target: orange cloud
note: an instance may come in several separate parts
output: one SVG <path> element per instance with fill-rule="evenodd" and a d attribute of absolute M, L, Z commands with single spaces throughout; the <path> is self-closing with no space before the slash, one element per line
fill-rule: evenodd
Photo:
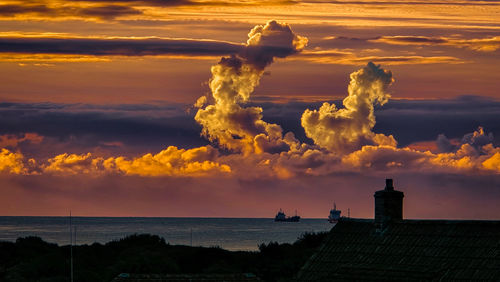
<path fill-rule="evenodd" d="M 195 176 L 206 175 L 212 173 L 227 173 L 231 172 L 231 168 L 225 164 L 221 164 L 216 161 L 219 152 L 211 146 L 207 146 L 191 149 L 179 149 L 174 146 L 169 146 L 168 148 L 154 155 L 149 153 L 139 157 L 131 159 L 121 156 L 108 158 L 96 157 L 89 153 L 80 155 L 74 154 L 62 154 L 48 160 L 48 164 L 41 167 L 45 173 L 62 174 L 93 174 L 98 175 L 106 173 L 122 173 L 128 175 L 151 176 Z"/>
<path fill-rule="evenodd" d="M 29 142 L 34 144 L 38 144 L 42 142 L 44 138 L 44 137 L 39 135 L 35 133 L 24 133 L 23 137 L 21 137 L 11 134 L 0 135 L 0 147 L 17 147 L 19 143 L 28 141 Z"/>
<path fill-rule="evenodd" d="M 211 68 L 212 76 L 209 82 L 212 97 L 203 96 L 194 103 L 198 109 L 195 119 L 202 127 L 202 134 L 215 144 L 230 151 L 223 154 L 217 148 L 209 146 L 187 149 L 170 146 L 156 154 L 150 153 L 138 157 L 116 156 L 107 158 L 89 153 L 85 154 L 64 153 L 42 162 L 25 161 L 22 154 L 3 149 L 0 154 L 0 171 L 11 173 L 40 173 L 69 175 L 78 174 L 100 175 L 105 174 L 137 175 L 146 177 L 167 176 L 209 176 L 215 174 L 257 178 L 264 177 L 291 178 L 297 174 L 324 175 L 338 171 L 413 170 L 466 172 L 479 171 L 486 173 L 499 173 L 500 149 L 493 146 L 493 135 L 487 135 L 482 128 L 464 137 L 462 143 L 455 146 L 443 136 L 440 141 L 448 144 L 449 150 L 439 153 L 427 151 L 424 147 L 397 148 L 397 143 L 393 136 L 373 132 L 375 121 L 374 104 L 383 105 L 391 98 L 388 88 L 393 82 L 392 72 L 370 62 L 363 68 L 352 73 L 346 97 L 341 108 L 326 102 L 319 109 L 307 110 L 302 114 L 301 123 L 307 136 L 314 141 L 314 145 L 300 143 L 291 132 L 285 133 L 280 125 L 263 121 L 263 108 L 257 106 L 245 107 L 268 65 L 276 59 L 300 53 L 306 47 L 307 39 L 294 33 L 289 25 L 270 20 L 264 26 L 258 25 L 251 29 L 247 42 L 243 45 L 228 42 L 184 39 L 155 42 L 161 45 L 166 42 L 203 44 L 231 47 L 222 53 L 233 53 L 231 57 L 223 57 L 218 64 Z M 348 52 L 315 50 L 304 54 L 303 58 L 315 62 L 328 62 L 328 57 L 337 62 L 354 62 L 381 57 L 356 57 Z M 7 136 L 0 139 L 4 146 L 18 145 L 21 139 Z M 417 57 L 384 57 L 389 61 L 410 62 Z M 41 137 L 34 135 L 24 135 L 24 141 L 41 142 Z M 128 43 L 139 40 L 129 39 Z"/>
<path fill-rule="evenodd" d="M 385 170 L 398 169 L 423 171 L 472 172 L 476 172 L 480 171 L 487 172 L 500 173 L 500 148 L 494 147 L 491 143 L 479 147 L 469 143 L 463 143 L 455 152 L 443 153 L 433 153 L 429 151 L 421 151 L 409 148 L 397 148 L 389 146 L 365 146 L 359 150 L 347 155 L 342 158 L 342 163 L 353 168 L 368 170 Z M 481 127 L 477 131 L 473 132 L 473 136 L 487 136 Z"/>
<path fill-rule="evenodd" d="M 426 64 L 460 64 L 465 62 L 465 61 L 455 57 L 449 56 L 419 56 L 415 55 L 385 56 L 380 55 L 362 56 L 357 55 L 347 50 L 331 49 L 333 50 L 323 50 L 305 51 L 297 56 L 291 58 L 288 60 L 305 61 L 310 63 L 321 64 L 352 65 L 366 64 L 367 62 L 382 63 L 388 65 Z"/>
<path fill-rule="evenodd" d="M 499 172 L 500 172 L 500 152 L 495 152 L 495 154 L 484 161 L 483 160 L 482 165 L 485 169 L 494 171 Z"/>
<path fill-rule="evenodd" d="M 492 52 L 500 49 L 500 38 L 499 36 L 484 38 L 463 39 L 461 38 L 435 37 L 419 36 L 384 36 L 379 38 L 368 41 L 376 42 L 380 42 L 388 44 L 401 45 L 443 45 L 455 47 L 460 48 L 465 48 L 476 51 L 487 52 Z"/>
<path fill-rule="evenodd" d="M 64 153 L 47 160 L 49 164 L 43 167 L 44 172 L 60 174 L 71 174 L 84 173 L 99 172 L 99 163 L 102 162 L 102 158 L 98 158 L 94 159 L 90 153 L 85 154 L 81 155 Z"/>
<path fill-rule="evenodd" d="M 215 142 L 228 149 L 247 154 L 287 150 L 295 138 L 289 133 L 284 138 L 281 126 L 262 121 L 262 107 L 243 107 L 239 105 L 248 101 L 252 92 L 259 83 L 265 68 L 273 62 L 275 58 L 283 58 L 301 51 L 307 43 L 307 39 L 296 34 L 291 30 L 290 26 L 273 20 L 268 22 L 264 26 L 258 25 L 253 28 L 248 35 L 248 42 L 238 55 L 229 57 L 223 57 L 218 64 L 211 68 L 212 77 L 209 83 L 214 103 L 203 107 L 207 102 L 206 98 L 201 97 L 196 103 L 199 107 L 195 119 L 203 127 L 202 132 L 210 141 Z"/>
<path fill-rule="evenodd" d="M 325 148 L 334 153 L 342 153 L 351 152 L 369 144 L 390 145 L 395 146 L 397 141 L 391 136 L 386 136 L 382 134 L 376 134 L 371 131 L 375 125 L 374 104 L 384 105 L 389 99 L 390 95 L 386 90 L 394 80 L 390 71 L 385 70 L 370 62 L 367 66 L 362 69 L 352 73 L 350 76 L 351 80 L 348 89 L 348 95 L 343 101 L 344 108 L 338 110 L 335 104 L 330 104 L 326 102 L 317 110 L 306 110 L 301 117 L 301 123 L 308 137 L 312 139 L 319 146 Z"/>
<path fill-rule="evenodd" d="M 109 62 L 111 61 L 111 57 L 99 56 L 73 55 L 66 55 L 44 54 L 30 54 L 8 53 L 2 53 L 0 56 L 0 62 L 10 62 L 19 63 L 20 66 L 24 66 L 29 63 L 33 64 L 54 63 L 80 63 Z M 115 56 L 112 58 L 117 58 Z"/>
<path fill-rule="evenodd" d="M 196 176 L 207 175 L 213 173 L 231 173 L 231 167 L 213 160 L 217 160 L 218 151 L 210 146 L 206 146 L 187 150 L 178 148 L 174 146 L 170 146 L 157 154 L 147 154 L 137 158 L 130 160 L 123 157 L 111 158 L 104 160 L 102 164 L 105 169 L 109 171 L 119 172 L 130 175 L 151 176 Z"/>
<path fill-rule="evenodd" d="M 5 172 L 13 174 L 23 174 L 27 171 L 23 163 L 24 157 L 21 153 L 15 153 L 8 150 L 4 148 L 2 148 L 0 152 L 0 172 Z"/>
<path fill-rule="evenodd" d="M 408 145 L 408 148 L 419 151 L 427 151 L 436 152 L 438 151 L 438 147 L 435 141 L 422 141 L 420 142 L 415 142 L 413 143 Z"/>

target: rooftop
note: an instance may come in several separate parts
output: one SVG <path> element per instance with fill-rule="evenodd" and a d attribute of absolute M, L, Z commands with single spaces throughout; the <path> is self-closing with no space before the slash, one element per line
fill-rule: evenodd
<path fill-rule="evenodd" d="M 392 222 L 382 229 L 376 227 L 373 220 L 363 219 L 342 219 L 332 229 L 325 242 L 318 252 L 309 260 L 299 273 L 297 281 L 333 281 L 337 280 L 380 281 L 398 281 L 437 280 L 441 281 L 460 280 L 481 280 L 500 281 L 500 221 L 464 220 L 402 220 Z"/>

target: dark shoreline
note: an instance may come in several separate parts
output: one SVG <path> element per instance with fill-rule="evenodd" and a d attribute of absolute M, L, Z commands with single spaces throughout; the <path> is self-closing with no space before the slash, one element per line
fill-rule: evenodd
<path fill-rule="evenodd" d="M 259 244 L 259 251 L 228 251 L 217 246 L 211 247 L 194 247 L 183 245 L 171 245 L 163 238 L 156 235 L 146 234 L 137 234 L 103 244 L 97 243 L 73 246 L 74 276 L 76 281 L 110 281 L 121 273 L 156 274 L 231 274 L 252 273 L 264 281 L 286 281 L 292 278 L 306 261 L 321 244 L 327 232 L 307 233 L 302 234 L 293 244 L 285 243 L 281 244 L 273 242 Z M 54 243 L 48 243 L 37 237 L 25 237 L 16 239 L 16 242 L 0 241 L 0 280 L 21 282 L 26 281 L 68 281 L 70 274 L 70 245 L 64 245 L 60 246 Z"/>

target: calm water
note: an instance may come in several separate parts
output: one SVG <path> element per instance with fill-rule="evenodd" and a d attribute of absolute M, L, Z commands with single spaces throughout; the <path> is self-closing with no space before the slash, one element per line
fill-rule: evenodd
<path fill-rule="evenodd" d="M 162 237 L 171 244 L 191 245 L 191 233 L 193 246 L 218 246 L 230 250 L 257 250 L 260 243 L 274 241 L 282 243 L 288 242 L 292 243 L 304 232 L 315 232 L 331 230 L 332 225 L 325 219 L 301 219 L 299 223 L 287 222 L 275 222 L 271 219 L 239 218 L 141 218 L 133 217 L 129 218 L 73 217 L 72 221 L 77 230 L 77 244 L 90 244 L 96 242 L 104 243 L 136 233 L 148 233 L 158 235 Z M 15 241 L 18 237 L 31 236 L 38 236 L 46 241 L 65 245 L 69 244 L 69 218 L 65 217 L 0 217 L 0 240 L 7 241 Z"/>

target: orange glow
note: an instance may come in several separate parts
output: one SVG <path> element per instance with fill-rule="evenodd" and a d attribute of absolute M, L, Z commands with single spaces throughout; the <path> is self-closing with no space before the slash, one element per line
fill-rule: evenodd
<path fill-rule="evenodd" d="M 479 179 L 490 192 L 478 197 L 478 203 L 493 201 L 500 172 L 500 159 L 498 115 L 500 48 L 500 2 L 459 0 L 404 1 L 338 0 L 284 1 L 260 0 L 100 1 L 46 0 L 34 1 L 6 0 L 0 6 L 0 167 L 0 213 L 40 215 L 41 211 L 56 214 L 74 204 L 95 215 L 122 215 L 127 214 L 154 216 L 233 215 L 269 216 L 259 208 L 273 209 L 282 202 L 306 206 L 314 217 L 328 211 L 334 196 L 350 202 L 362 216 L 370 214 L 362 197 L 377 178 L 400 177 L 423 201 L 457 193 L 456 199 L 473 191 L 466 182 Z M 428 196 L 421 193 L 429 183 L 439 187 Z M 447 201 L 435 203 L 447 211 Z M 415 202 L 411 211 L 418 215 Z"/>

